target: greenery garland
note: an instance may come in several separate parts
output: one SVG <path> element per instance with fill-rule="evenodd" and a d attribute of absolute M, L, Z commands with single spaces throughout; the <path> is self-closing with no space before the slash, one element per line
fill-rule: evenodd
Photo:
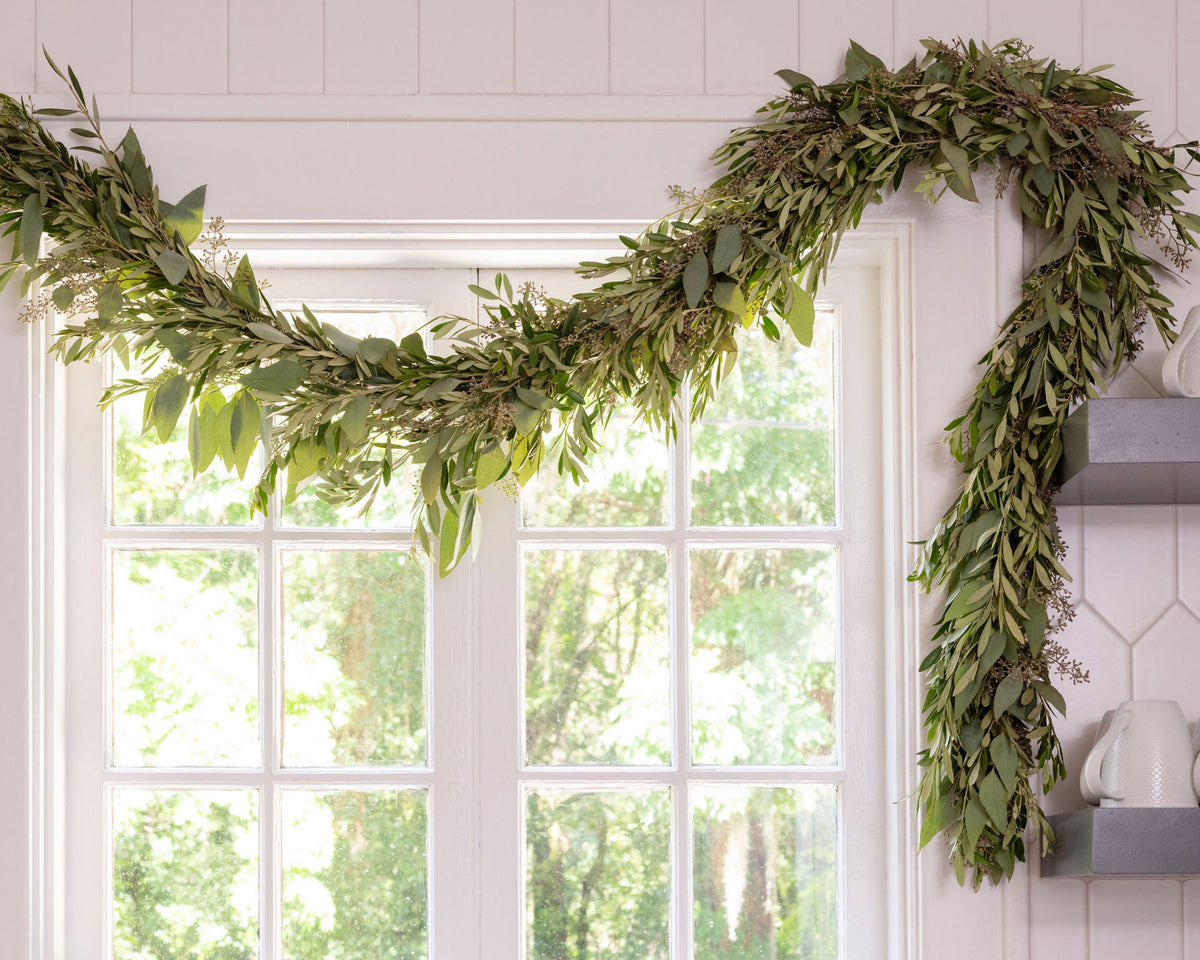
<path fill-rule="evenodd" d="M 1105 390 L 1105 378 L 1138 349 L 1138 333 L 1147 317 L 1171 341 L 1173 319 L 1138 239 L 1154 239 L 1176 267 L 1184 266 L 1200 221 L 1181 209 L 1187 185 L 1170 149 L 1154 146 L 1126 88 L 1101 75 L 1034 59 L 1018 40 L 994 46 L 926 41 L 927 55 L 894 72 L 855 43 L 846 55 L 846 75 L 825 86 L 793 71 L 780 71 L 790 92 L 763 107 L 758 124 L 734 131 L 714 156 L 724 176 L 636 239 L 623 238 L 626 254 L 580 267 L 584 277 L 611 279 L 569 301 L 544 298 L 498 277 L 494 289 L 473 288 L 486 304 L 486 322 L 449 318 L 437 325 L 451 352 L 429 356 L 419 337 L 354 339 L 304 309 L 290 316 L 270 306 L 245 258 L 227 267 L 188 249 L 203 231 L 203 187 L 173 205 L 162 201 L 132 129 L 114 150 L 100 136 L 99 113 L 68 69 L 75 109 L 39 109 L 0 95 L 0 220 L 14 239 L 13 262 L 0 265 L 0 287 L 23 269 L 24 290 L 42 290 L 25 310 L 30 319 L 54 309 L 84 317 L 57 333 L 53 350 L 67 364 L 110 351 L 142 374 L 119 382 L 103 398 L 143 394 L 146 426 L 165 440 L 187 408 L 193 467 L 202 472 L 217 458 L 243 475 L 261 437 L 270 451 L 254 497 L 262 511 L 281 480 L 290 490 L 315 477 L 322 497 L 367 505 L 403 462 L 422 465 L 415 534 L 445 575 L 459 560 L 471 540 L 479 491 L 496 482 L 524 484 L 548 455 L 579 477 L 615 402 L 631 402 L 645 420 L 670 432 L 672 401 L 686 383 L 697 416 L 737 358 L 736 329 L 757 323 L 773 338 L 785 320 L 803 344 L 811 342 L 814 294 L 843 235 L 913 167 L 925 170 L 916 189 L 935 201 L 946 189 L 974 201 L 973 170 L 994 163 L 1000 189 L 1016 189 L 1024 216 L 1050 237 L 1023 284 L 1021 303 L 1004 322 L 966 412 L 947 429 L 965 475 L 960 495 L 926 542 L 914 580 L 947 593 L 928 657 L 919 799 L 922 844 L 944 831 L 959 882 L 1011 876 L 1031 820 L 1052 843 L 1030 776 L 1049 789 L 1065 772 L 1052 717 L 1065 706 L 1049 675 L 1065 658 L 1049 637 L 1068 610 L 1052 503 L 1063 421 L 1071 403 Z M 42 118 L 82 117 L 72 149 L 48 133 Z"/>

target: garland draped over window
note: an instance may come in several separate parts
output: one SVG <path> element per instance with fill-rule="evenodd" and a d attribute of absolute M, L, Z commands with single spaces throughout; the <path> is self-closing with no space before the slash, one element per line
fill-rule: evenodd
<path fill-rule="evenodd" d="M 446 575 L 472 540 L 479 491 L 495 483 L 524 485 L 549 455 L 562 471 L 580 476 L 615 403 L 631 403 L 645 420 L 670 432 L 672 400 L 686 384 L 697 417 L 737 358 L 736 329 L 757 324 L 772 338 L 786 322 L 804 345 L 812 342 L 813 297 L 843 235 L 913 167 L 924 171 L 916 189 L 935 201 L 947 190 L 975 202 L 974 170 L 994 164 L 999 188 L 1017 191 L 1023 215 L 1050 237 L 1023 283 L 1021 302 L 1002 325 L 965 412 L 948 427 L 951 450 L 963 467 L 962 491 L 924 544 L 914 579 L 947 595 L 928 656 L 919 801 L 922 843 L 943 832 L 958 880 L 1011 877 L 1031 820 L 1048 846 L 1053 840 L 1028 778 L 1038 773 L 1046 790 L 1066 773 L 1052 718 L 1065 707 L 1050 677 L 1063 652 L 1050 638 L 1068 609 L 1053 498 L 1063 422 L 1071 404 L 1105 390 L 1105 382 L 1136 349 L 1146 319 L 1171 341 L 1174 323 L 1141 240 L 1154 240 L 1174 266 L 1184 267 L 1200 222 L 1181 208 L 1188 185 L 1171 149 L 1154 145 L 1126 88 L 1102 75 L 1031 58 L 1026 45 L 924 42 L 927 54 L 895 71 L 852 42 L 843 77 L 825 86 L 789 69 L 780 72 L 789 92 L 763 106 L 756 124 L 734 131 L 713 157 L 723 176 L 637 238 L 622 237 L 625 254 L 579 268 L 587 279 L 610 278 L 568 301 L 547 298 L 498 276 L 493 290 L 475 286 L 487 319 L 443 318 L 436 326 L 450 352 L 428 355 L 420 337 L 355 339 L 305 309 L 285 315 L 263 297 L 248 259 L 228 264 L 189 248 L 203 232 L 203 187 L 174 204 L 162 201 L 133 130 L 113 149 L 104 140 L 94 97 L 89 106 L 75 73 L 56 70 L 75 94 L 74 109 L 40 109 L 0 94 L 0 221 L 14 241 L 12 262 L 0 265 L 0 286 L 20 275 L 29 320 L 56 310 L 72 317 L 55 338 L 53 351 L 66 364 L 112 352 L 132 374 L 110 387 L 103 400 L 141 393 L 147 428 L 166 440 L 186 409 L 193 468 L 202 472 L 218 459 L 243 476 L 261 439 L 270 451 L 253 497 L 263 511 L 275 487 L 312 481 L 325 499 L 367 505 L 402 463 L 422 465 L 415 513 L 416 537 Z M 73 148 L 55 138 L 43 123 L 69 117 L 81 120 Z"/>

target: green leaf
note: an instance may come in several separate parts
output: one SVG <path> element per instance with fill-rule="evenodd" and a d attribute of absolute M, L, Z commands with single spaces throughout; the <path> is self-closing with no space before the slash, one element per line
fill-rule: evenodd
<path fill-rule="evenodd" d="M 189 387 L 186 376 L 181 373 L 173 376 L 164 382 L 158 389 L 151 407 L 150 420 L 155 428 L 160 442 L 166 442 L 171 436 L 186 403 Z"/>
<path fill-rule="evenodd" d="M 698 306 L 707 288 L 709 275 L 708 260 L 703 250 L 697 250 L 688 263 L 683 272 L 683 287 L 688 307 L 694 309 Z"/>
<path fill-rule="evenodd" d="M 297 484 L 318 472 L 323 462 L 327 457 L 327 452 L 323 444 L 318 443 L 312 438 L 306 438 L 293 445 L 289 453 L 287 468 L 287 480 L 290 485 Z"/>
<path fill-rule="evenodd" d="M 358 444 L 367 437 L 368 427 L 368 416 L 372 408 L 371 399 L 363 394 L 354 398 L 347 406 L 339 422 L 342 431 L 351 443 Z"/>
<path fill-rule="evenodd" d="M 258 339 L 274 343 L 289 344 L 295 342 L 289 335 L 271 324 L 256 321 L 246 324 L 246 330 Z"/>
<path fill-rule="evenodd" d="M 203 229 L 203 216 L 206 190 L 206 186 L 202 185 L 189 193 L 176 205 L 167 205 L 168 213 L 163 214 L 163 220 L 168 232 L 178 231 L 185 245 L 190 245 L 197 240 Z"/>
<path fill-rule="evenodd" d="M 500 479 L 508 465 L 507 457 L 500 446 L 496 444 L 489 450 L 483 453 L 476 462 L 475 474 L 476 480 L 476 489 L 485 489 Z"/>
<path fill-rule="evenodd" d="M 439 534 L 439 575 L 445 577 L 452 570 L 457 558 L 456 548 L 459 528 L 459 516 L 449 509 L 442 521 Z"/>
<path fill-rule="evenodd" d="M 1007 791 L 1011 792 L 1015 784 L 1015 778 L 1019 756 L 1018 748 L 1006 734 L 999 734 L 994 737 L 989 747 L 989 753 L 994 766 Z"/>
<path fill-rule="evenodd" d="M 496 292 L 488 289 L 476 284 L 468 284 L 469 291 L 479 298 L 487 300 L 499 300 L 500 298 Z"/>
<path fill-rule="evenodd" d="M 807 76 L 796 71 L 788 69 L 777 70 L 775 75 L 779 77 L 788 85 L 791 90 L 794 90 L 801 86 L 810 86 L 814 85 L 812 80 Z"/>
<path fill-rule="evenodd" d="M 723 282 L 715 285 L 713 289 L 712 298 L 716 305 L 742 319 L 746 312 L 746 302 L 741 291 L 736 283 Z"/>
<path fill-rule="evenodd" d="M 1045 604 L 1037 601 L 1031 601 L 1026 604 L 1025 611 L 1026 616 L 1025 631 L 1031 654 L 1036 657 L 1040 655 L 1045 641 L 1048 624 L 1048 618 Z"/>
<path fill-rule="evenodd" d="M 423 339 L 419 333 L 413 333 L 404 337 L 399 344 L 399 348 L 411 356 L 423 361 L 427 356 L 424 345 Z"/>
<path fill-rule="evenodd" d="M 1044 681 L 1034 681 L 1033 686 L 1042 697 L 1061 715 L 1065 716 L 1067 711 L 1065 701 L 1060 692 L 1049 683 Z"/>
<path fill-rule="evenodd" d="M 987 774 L 980 783 L 978 787 L 979 798 L 993 826 L 1001 833 L 1005 832 L 1008 826 L 1007 802 L 1009 794 L 994 771 Z"/>
<path fill-rule="evenodd" d="M 262 421 L 259 405 L 253 396 L 245 390 L 240 390 L 229 405 L 232 409 L 230 417 L 230 435 L 234 461 L 239 478 L 244 478 L 249 463 L 256 449 Z"/>
<path fill-rule="evenodd" d="M 845 69 L 846 79 L 850 81 L 859 81 L 865 79 L 872 70 L 886 70 L 885 64 L 877 57 L 871 54 L 852 39 L 845 57 Z"/>
<path fill-rule="evenodd" d="M 355 357 L 357 353 L 359 338 L 346 333 L 332 324 L 322 322 L 321 327 L 326 337 L 339 353 L 349 357 Z"/>
<path fill-rule="evenodd" d="M 201 404 L 193 407 L 190 415 L 188 433 L 189 454 L 194 476 L 206 470 L 212 462 L 218 450 L 218 444 L 215 430 L 217 418 L 217 414 L 209 405 Z"/>
<path fill-rule="evenodd" d="M 984 731 L 978 722 L 971 722 L 962 725 L 959 732 L 959 740 L 967 757 L 972 756 L 981 745 Z"/>
<path fill-rule="evenodd" d="M 1023 690 L 1023 684 L 1018 674 L 1009 674 L 998 684 L 993 697 L 992 711 L 998 717 L 1017 701 Z"/>
<path fill-rule="evenodd" d="M 243 255 L 231 279 L 231 292 L 236 299 L 256 312 L 261 306 L 261 297 L 256 278 L 248 255 Z"/>
<path fill-rule="evenodd" d="M 371 365 L 380 365 L 391 356 L 394 360 L 397 349 L 397 344 L 388 338 L 370 337 L 360 340 L 356 348 L 356 354 L 358 358 Z"/>
<path fill-rule="evenodd" d="M 427 504 L 435 502 L 441 489 L 441 484 L 443 471 L 441 458 L 434 452 L 426 462 L 421 473 L 420 481 L 423 498 Z"/>
<path fill-rule="evenodd" d="M 167 328 L 163 328 L 155 331 L 154 336 L 156 340 L 166 348 L 175 362 L 181 365 L 186 363 L 190 355 L 192 341 L 188 335 Z"/>
<path fill-rule="evenodd" d="M 742 241 L 740 231 L 735 225 L 728 224 L 721 227 L 717 234 L 712 260 L 711 267 L 713 273 L 725 273 L 740 253 L 742 248 Z"/>
<path fill-rule="evenodd" d="M 64 312 L 69 309 L 75 297 L 75 292 L 73 288 L 66 284 L 62 284 L 54 289 L 52 296 L 52 301 L 56 309 L 60 312 Z"/>
<path fill-rule="evenodd" d="M 188 258 L 173 250 L 167 250 L 158 256 L 155 262 L 165 278 L 171 285 L 179 285 L 189 273 L 190 265 Z"/>
<path fill-rule="evenodd" d="M 129 127 L 119 146 L 121 152 L 120 165 L 128 175 L 135 192 L 144 196 L 152 196 L 153 188 L 152 178 L 137 137 L 132 127 Z"/>
<path fill-rule="evenodd" d="M 262 366 L 243 375 L 240 379 L 241 384 L 248 389 L 259 393 L 275 395 L 284 395 L 292 391 L 304 381 L 308 372 L 303 365 L 293 360 L 285 359 Z"/>
<path fill-rule="evenodd" d="M 40 242 L 44 227 L 41 205 L 40 193 L 32 193 L 25 200 L 21 217 L 18 242 L 24 262 L 31 267 L 37 263 L 40 250 Z"/>
<path fill-rule="evenodd" d="M 812 296 L 799 284 L 791 283 L 791 301 L 785 319 L 796 338 L 804 347 L 810 347 L 813 341 L 815 318 L 815 307 Z"/>
<path fill-rule="evenodd" d="M 940 794 L 926 807 L 921 824 L 919 849 L 924 847 L 931 840 L 950 824 L 953 814 L 953 810 L 948 796 Z"/>
<path fill-rule="evenodd" d="M 946 179 L 952 190 L 971 202 L 979 202 L 972 181 L 969 156 L 966 150 L 957 144 L 947 139 L 941 139 L 940 148 L 942 155 L 951 166 L 954 176 Z"/>
<path fill-rule="evenodd" d="M 1116 131 L 1109 127 L 1101 125 L 1094 128 L 1094 136 L 1102 152 L 1111 159 L 1124 162 L 1125 157 L 1120 138 Z"/>
<path fill-rule="evenodd" d="M 988 815 L 978 797 L 973 794 L 967 804 L 964 814 L 964 823 L 968 849 L 974 850 L 981 834 L 987 823 Z"/>
<path fill-rule="evenodd" d="M 97 298 L 97 316 L 102 321 L 107 321 L 116 317 L 123 307 L 124 299 L 119 285 L 115 283 L 106 283 L 100 287 Z"/>
<path fill-rule="evenodd" d="M 1062 226 L 1060 231 L 1061 235 L 1069 235 L 1073 237 L 1085 209 L 1085 198 L 1082 190 L 1076 187 L 1064 207 Z"/>
<path fill-rule="evenodd" d="M 514 413 L 514 424 L 519 435 L 527 435 L 534 432 L 537 428 L 541 418 L 541 409 L 530 406 L 519 399 L 515 404 Z"/>

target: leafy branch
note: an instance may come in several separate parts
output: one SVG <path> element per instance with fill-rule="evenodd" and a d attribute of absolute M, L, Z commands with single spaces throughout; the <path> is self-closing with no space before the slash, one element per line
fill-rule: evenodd
<path fill-rule="evenodd" d="M 920 798 L 923 843 L 944 832 L 959 880 L 1010 877 L 1032 822 L 1053 842 L 1029 778 L 1039 774 L 1046 790 L 1065 774 L 1052 717 L 1065 706 L 1049 675 L 1065 655 L 1049 638 L 1066 608 L 1060 542 L 1051 502 L 1064 418 L 1072 403 L 1104 391 L 1106 379 L 1134 352 L 1147 318 L 1170 341 L 1173 321 L 1142 241 L 1155 241 L 1176 268 L 1185 265 L 1200 221 L 1181 208 L 1188 186 L 1171 150 L 1153 144 L 1126 88 L 1101 75 L 1034 59 L 1018 40 L 994 46 L 926 41 L 926 56 L 895 71 L 852 43 L 843 77 L 825 86 L 785 69 L 789 93 L 763 106 L 757 124 L 735 131 L 714 155 L 723 176 L 637 238 L 622 237 L 625 254 L 580 267 L 598 286 L 566 302 L 513 288 L 505 276 L 473 291 L 485 302 L 485 321 L 445 318 L 435 326 L 449 352 L 429 355 L 417 334 L 399 341 L 351 337 L 309 312 L 277 312 L 261 292 L 247 258 L 229 272 L 189 251 L 202 226 L 203 187 L 174 205 L 163 203 L 132 129 L 110 149 L 72 71 L 63 76 L 77 99 L 73 110 L 41 110 L 0 95 L 0 221 L 14 240 L 12 262 L 0 266 L 0 286 L 23 270 L 24 290 L 45 290 L 29 312 L 85 310 L 57 334 L 53 350 L 66 363 L 111 352 L 141 374 L 119 381 L 104 396 L 144 395 L 147 427 L 166 438 L 187 409 L 193 467 L 204 471 L 217 457 L 243 475 L 260 439 L 270 448 L 254 501 L 264 511 L 274 488 L 314 481 L 322 497 L 365 507 L 403 462 L 422 464 L 415 533 L 445 575 L 461 558 L 473 535 L 479 491 L 497 482 L 525 484 L 549 455 L 562 471 L 580 476 L 616 401 L 632 403 L 645 420 L 669 433 L 675 396 L 689 388 L 697 417 L 737 358 L 737 327 L 758 324 L 773 338 L 785 321 L 806 345 L 812 336 L 813 297 L 845 233 L 912 168 L 925 170 L 916 189 L 935 201 L 947 190 L 974 202 L 973 172 L 994 164 L 1000 189 L 1016 189 L 1024 217 L 1050 236 L 1023 285 L 1021 302 L 1003 325 L 966 412 L 949 427 L 952 451 L 964 470 L 962 491 L 924 545 L 914 580 L 947 593 L 928 657 Z M 53 137 L 42 122 L 62 117 L 82 117 L 74 151 Z M 55 245 L 41 256 L 43 234 Z"/>

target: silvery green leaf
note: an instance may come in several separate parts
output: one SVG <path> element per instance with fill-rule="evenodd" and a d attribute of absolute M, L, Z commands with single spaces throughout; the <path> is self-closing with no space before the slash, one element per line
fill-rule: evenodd
<path fill-rule="evenodd" d="M 190 245 L 197 240 L 203 229 L 203 216 L 206 191 L 206 186 L 202 185 L 189 193 L 176 205 L 167 205 L 168 212 L 162 214 L 164 223 L 169 231 L 178 231 L 185 245 Z"/>
<path fill-rule="evenodd" d="M 34 266 L 39 258 L 41 237 L 43 232 L 44 225 L 39 194 L 33 193 L 26 198 L 23 207 L 19 231 L 19 245 L 23 261 L 30 267 Z"/>
<path fill-rule="evenodd" d="M 155 262 L 164 276 L 171 285 L 179 285 L 189 273 L 190 264 L 187 258 L 173 250 L 167 250 L 158 256 Z"/>
<path fill-rule="evenodd" d="M 726 273 L 741 251 L 742 245 L 741 234 L 737 226 L 730 224 L 726 224 L 718 231 L 713 252 L 711 268 L 713 273 Z"/>
<path fill-rule="evenodd" d="M 683 287 L 688 307 L 694 309 L 698 306 L 707 288 L 709 273 L 708 260 L 703 250 L 697 250 L 686 266 L 683 273 Z"/>

